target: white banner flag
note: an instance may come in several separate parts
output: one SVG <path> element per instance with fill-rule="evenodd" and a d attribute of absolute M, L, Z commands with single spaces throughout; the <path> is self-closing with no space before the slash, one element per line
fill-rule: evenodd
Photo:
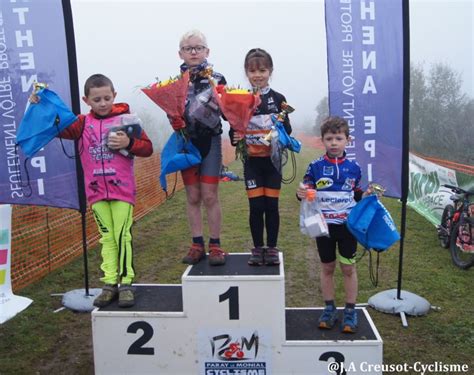
<path fill-rule="evenodd" d="M 409 158 L 409 187 L 408 204 L 428 220 L 435 225 L 440 224 L 443 211 L 445 206 L 453 203 L 449 198 L 453 195 L 451 189 L 441 186 L 444 184 L 458 186 L 456 174 L 454 170 L 436 164 L 410 153 Z"/>
<path fill-rule="evenodd" d="M 11 205 L 0 205 L 0 324 L 4 323 L 26 308 L 31 304 L 32 300 L 28 298 L 17 296 L 12 293 L 11 280 L 11 222 L 12 210 Z"/>

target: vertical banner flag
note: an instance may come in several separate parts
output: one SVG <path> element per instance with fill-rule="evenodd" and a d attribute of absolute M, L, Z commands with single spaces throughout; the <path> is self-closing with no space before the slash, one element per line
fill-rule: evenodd
<path fill-rule="evenodd" d="M 0 324 L 1 324 L 10 319 L 30 305 L 32 300 L 28 298 L 14 295 L 12 292 L 10 271 L 11 269 L 11 217 L 12 210 L 11 205 L 0 205 Z"/>
<path fill-rule="evenodd" d="M 402 193 L 402 181 L 403 89 L 403 25 L 402 0 L 325 0 L 329 88 L 329 104 L 330 114 L 345 118 L 349 123 L 351 139 L 346 149 L 348 158 L 356 160 L 362 168 L 363 186 L 370 182 L 381 184 L 386 189 L 385 196 L 400 198 Z"/>
<path fill-rule="evenodd" d="M 74 156 L 74 142 L 56 138 L 30 159 L 26 159 L 26 170 L 24 165 L 25 159 L 19 148 L 15 147 L 17 130 L 28 104 L 28 98 L 32 91 L 32 85 L 35 81 L 47 83 L 51 89 L 59 95 L 70 108 L 71 96 L 65 19 L 63 13 L 63 5 L 61 0 L 36 1 L 13 1 L 1 0 L 0 5 L 0 203 L 54 206 L 79 209 L 75 160 L 70 156 Z"/>

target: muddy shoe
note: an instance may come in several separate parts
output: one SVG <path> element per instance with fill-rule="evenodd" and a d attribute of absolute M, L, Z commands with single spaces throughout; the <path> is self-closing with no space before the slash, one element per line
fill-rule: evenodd
<path fill-rule="evenodd" d="M 112 302 L 117 299 L 118 295 L 118 290 L 117 285 L 113 285 L 107 284 L 102 288 L 102 292 L 94 299 L 93 305 L 100 308 L 108 305 Z"/>
<path fill-rule="evenodd" d="M 129 307 L 133 306 L 135 302 L 134 293 L 134 288 L 130 285 L 121 285 L 119 289 L 119 297 L 118 306 L 121 307 Z"/>
<path fill-rule="evenodd" d="M 262 266 L 264 263 L 264 249 L 260 247 L 256 247 L 251 250 L 251 255 L 248 260 L 248 264 L 252 266 Z"/>
<path fill-rule="evenodd" d="M 280 264 L 279 253 L 279 249 L 275 247 L 269 247 L 266 251 L 264 256 L 265 264 L 265 265 L 270 266 L 278 265 Z"/>
<path fill-rule="evenodd" d="M 209 254 L 208 261 L 211 266 L 225 265 L 227 253 L 221 249 L 219 245 L 215 244 L 210 244 L 209 247 Z"/>
<path fill-rule="evenodd" d="M 203 245 L 195 243 L 193 243 L 190 248 L 189 252 L 188 253 L 182 260 L 183 263 L 191 265 L 198 263 L 201 259 L 205 258 L 206 255 L 205 250 Z"/>

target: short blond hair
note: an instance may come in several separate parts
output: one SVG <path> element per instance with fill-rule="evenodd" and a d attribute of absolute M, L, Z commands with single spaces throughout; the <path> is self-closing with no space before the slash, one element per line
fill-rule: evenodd
<path fill-rule="evenodd" d="M 193 37 L 195 37 L 199 38 L 204 46 L 207 47 L 207 41 L 206 36 L 200 31 L 195 29 L 187 32 L 182 36 L 180 40 L 179 47 L 180 48 L 182 47 L 185 41 Z"/>

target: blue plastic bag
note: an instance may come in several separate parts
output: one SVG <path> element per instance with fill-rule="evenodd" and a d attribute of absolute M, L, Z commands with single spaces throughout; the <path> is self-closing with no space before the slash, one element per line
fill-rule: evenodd
<path fill-rule="evenodd" d="M 30 104 L 20 124 L 16 138 L 17 143 L 25 155 L 30 158 L 42 148 L 46 145 L 62 131 L 77 120 L 77 116 L 73 114 L 56 93 L 46 88 L 38 90 L 37 94 L 40 100 L 37 104 Z"/>
<path fill-rule="evenodd" d="M 355 207 L 351 211 L 347 220 L 347 226 L 349 230 L 355 237 L 359 243 L 368 249 L 373 249 L 377 251 L 382 251 L 386 250 L 394 243 L 401 238 L 390 214 L 379 200 L 376 195 L 371 195 L 359 201 Z"/>
<path fill-rule="evenodd" d="M 200 164 L 202 159 L 199 150 L 194 146 L 190 140 L 186 140 L 180 133 L 174 132 L 170 137 L 163 149 L 161 155 L 161 164 L 160 183 L 164 191 L 167 191 L 167 186 L 166 175 L 178 171 L 187 169 L 195 165 Z"/>
<path fill-rule="evenodd" d="M 287 148 L 292 151 L 298 153 L 300 152 L 301 148 L 301 142 L 300 142 L 296 139 L 295 138 L 290 136 L 286 131 L 282 122 L 278 121 L 276 117 L 272 116 L 273 121 L 277 131 L 278 131 L 278 139 L 283 148 Z"/>

